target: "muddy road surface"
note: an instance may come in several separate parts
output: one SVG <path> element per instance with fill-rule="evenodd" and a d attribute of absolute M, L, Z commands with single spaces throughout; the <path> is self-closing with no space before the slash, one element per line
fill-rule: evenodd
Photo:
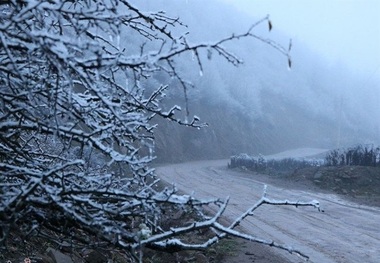
<path fill-rule="evenodd" d="M 321 205 L 322 212 L 310 207 L 263 206 L 257 210 L 253 216 L 244 221 L 241 225 L 242 230 L 258 237 L 269 239 L 292 246 L 310 257 L 309 262 L 324 263 L 334 262 L 355 263 L 359 262 L 374 263 L 380 262 L 380 208 L 356 204 L 333 194 L 318 192 L 306 189 L 292 188 L 291 183 L 272 179 L 267 176 L 242 173 L 227 169 L 228 160 L 219 160 L 217 161 L 202 161 L 162 166 L 157 169 L 157 174 L 165 181 L 169 183 L 175 183 L 178 188 L 198 198 L 208 198 L 212 197 L 221 198 L 230 197 L 229 205 L 224 216 L 228 220 L 233 220 L 256 202 L 261 196 L 264 184 L 268 185 L 267 192 L 267 197 L 274 199 L 286 199 L 294 201 L 305 201 L 318 200 Z M 273 249 L 274 253 L 281 255 L 291 262 L 305 262 L 302 258 L 277 249 Z"/>

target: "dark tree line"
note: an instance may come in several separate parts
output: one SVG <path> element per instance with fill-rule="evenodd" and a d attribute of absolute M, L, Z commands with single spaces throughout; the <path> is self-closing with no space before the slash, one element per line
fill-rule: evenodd
<path fill-rule="evenodd" d="M 342 166 L 346 165 L 351 166 L 380 166 L 380 147 L 376 147 L 373 145 L 357 145 L 357 146 L 345 149 L 336 149 L 331 151 L 326 155 L 325 160 L 325 165 L 330 166 Z"/>
<path fill-rule="evenodd" d="M 309 167 L 324 166 L 374 166 L 372 167 L 380 166 L 380 147 L 376 147 L 373 145 L 357 145 L 357 146 L 345 149 L 336 149 L 328 152 L 323 160 L 317 159 L 312 160 L 306 159 L 285 158 L 283 159 L 266 159 L 262 156 L 254 157 L 247 154 L 242 154 L 231 156 L 228 166 L 230 168 L 243 167 L 249 170 L 256 171 L 274 170 L 282 172 L 295 170 Z"/>

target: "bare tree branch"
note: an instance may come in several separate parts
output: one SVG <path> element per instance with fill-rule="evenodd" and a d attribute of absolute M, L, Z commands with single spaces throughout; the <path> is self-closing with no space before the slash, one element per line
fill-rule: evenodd
<path fill-rule="evenodd" d="M 57 0 L 31 1 L 0 1 L 1 12 L 0 17 L 0 244 L 4 245 L 12 228 L 23 228 L 25 233 L 46 235 L 46 229 L 60 234 L 60 239 L 50 237 L 56 243 L 67 241 L 75 247 L 99 245 L 127 248 L 133 253 L 144 246 L 168 250 L 191 249 L 205 249 L 228 234 L 284 249 L 290 252 L 302 253 L 286 246 L 238 232 L 235 228 L 238 224 L 263 204 L 318 207 L 316 202 L 305 203 L 269 200 L 264 196 L 251 208 L 239 217 L 229 226 L 224 226 L 216 221 L 222 216 L 228 200 L 198 200 L 191 196 L 177 194 L 175 187 L 156 190 L 152 187 L 157 180 L 154 170 L 148 166 L 154 158 L 154 117 L 160 117 L 186 126 L 199 128 L 206 125 L 196 115 L 189 121 L 177 117 L 182 108 L 176 105 L 166 110 L 162 102 L 169 83 L 156 83 L 154 75 L 173 78 L 183 87 L 186 104 L 186 115 L 189 115 L 187 91 L 192 85 L 178 72 L 177 57 L 185 53 L 193 53 L 200 71 L 203 71 L 201 50 L 218 53 L 227 63 L 237 66 L 244 62 L 240 58 L 222 46 L 226 43 L 244 38 L 252 38 L 264 42 L 289 57 L 288 51 L 272 41 L 253 34 L 255 27 L 269 19 L 268 17 L 258 21 L 247 32 L 230 36 L 212 43 L 189 43 L 184 34 L 178 37 L 171 32 L 177 27 L 187 28 L 178 18 L 173 18 L 162 12 L 144 12 L 126 0 L 88 1 Z M 202 217 L 191 225 L 165 230 L 159 225 L 165 209 L 176 211 L 184 209 L 199 211 L 206 205 L 217 205 L 220 209 L 210 218 Z M 186 244 L 181 235 L 201 229 L 218 229 L 220 234 L 202 244 Z M 127 36 L 132 36 L 128 42 L 123 40 Z M 148 40 L 151 47 L 144 47 Z"/>

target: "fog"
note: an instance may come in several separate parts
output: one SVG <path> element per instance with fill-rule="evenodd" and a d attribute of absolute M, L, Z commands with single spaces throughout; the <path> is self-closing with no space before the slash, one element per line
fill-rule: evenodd
<path fill-rule="evenodd" d="M 189 103 L 190 113 L 199 116 L 210 124 L 208 129 L 195 135 L 179 132 L 177 142 L 168 143 L 176 137 L 167 138 L 159 133 L 158 151 L 166 147 L 165 154 L 186 144 L 187 151 L 198 151 L 200 147 L 208 147 L 203 141 L 226 145 L 219 153 L 211 152 L 207 156 L 211 158 L 243 151 L 270 153 L 294 147 L 320 147 L 331 148 L 349 146 L 360 143 L 379 143 L 380 131 L 380 19 L 376 13 L 379 8 L 378 1 L 262 1 L 238 1 L 218 0 L 202 1 L 198 0 L 168 1 L 136 1 L 135 5 L 146 10 L 165 10 L 168 16 L 178 16 L 188 27 L 176 28 L 174 33 L 178 36 L 190 32 L 186 36 L 189 43 L 210 42 L 229 36 L 233 33 L 243 33 L 255 22 L 269 14 L 274 29 L 270 32 L 266 23 L 259 25 L 254 32 L 264 38 L 269 38 L 286 47 L 292 38 L 292 68 L 288 69 L 286 57 L 272 47 L 253 39 L 244 39 L 230 43 L 227 47 L 244 60 L 245 64 L 236 68 L 224 61 L 216 54 L 212 54 L 212 60 L 208 61 L 206 51 L 202 57 L 203 70 L 202 75 L 196 61 L 190 56 L 183 56 L 177 63 L 181 69 L 182 76 L 195 84 L 196 88 L 189 91 Z M 183 101 L 183 94 L 177 83 L 172 83 L 166 79 L 172 87 L 168 94 L 177 104 Z"/>
<path fill-rule="evenodd" d="M 377 70 L 380 66 L 380 18 L 378 14 L 380 9 L 380 2 L 376 0 L 365 0 L 361 1 L 351 0 L 323 0 L 313 1 L 291 0 L 284 1 L 272 0 L 263 1 L 253 0 L 221 0 L 237 9 L 253 16 L 260 17 L 270 14 L 271 18 L 277 23 L 278 29 L 286 33 L 288 37 L 293 39 L 295 43 L 299 43 L 310 46 L 311 49 L 324 57 L 328 63 L 338 65 L 342 64 L 347 66 L 354 70 L 366 74 L 372 74 L 376 69 L 378 78 L 380 74 Z"/>

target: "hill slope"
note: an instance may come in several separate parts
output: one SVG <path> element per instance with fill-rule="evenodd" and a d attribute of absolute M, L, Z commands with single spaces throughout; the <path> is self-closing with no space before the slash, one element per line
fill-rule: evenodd
<path fill-rule="evenodd" d="M 183 160 L 224 158 L 239 152 L 258 153 L 265 154 L 300 147 L 312 147 L 331 148 L 360 143 L 377 143 L 379 139 L 380 123 L 377 99 L 374 92 L 380 88 L 380 84 L 370 82 L 341 67 L 326 67 L 323 60 L 306 47 L 295 41 L 292 51 L 293 66 L 289 71 L 287 67 L 287 58 L 268 45 L 251 39 L 243 40 L 226 44 L 227 48 L 245 60 L 245 64 L 237 68 L 230 65 L 216 54 L 209 54 L 205 51 L 201 54 L 203 69 L 201 73 L 196 60 L 190 56 L 183 56 L 176 64 L 182 77 L 194 83 L 196 88 L 187 90 L 190 114 L 200 116 L 202 121 L 209 123 L 209 127 L 201 130 L 191 130 L 161 121 L 157 130 L 156 154 L 159 161 L 179 161 Z M 159 0 L 155 1 L 136 1 L 136 5 L 149 10 L 165 10 L 168 15 L 180 18 L 188 27 L 174 29 L 173 34 L 186 36 L 189 43 L 197 43 L 201 41 L 208 43 L 230 35 L 234 32 L 243 33 L 258 19 L 247 16 L 218 1 L 168 1 Z M 186 107 L 183 90 L 180 84 L 165 76 L 156 76 L 157 84 L 169 84 L 167 108 L 178 103 L 182 108 Z M 259 37 L 276 39 L 281 44 L 287 46 L 289 39 L 279 30 L 280 26 L 272 17 L 274 29 L 270 33 L 266 24 L 259 25 L 254 31 Z M 208 54 L 213 60 L 207 60 Z"/>

